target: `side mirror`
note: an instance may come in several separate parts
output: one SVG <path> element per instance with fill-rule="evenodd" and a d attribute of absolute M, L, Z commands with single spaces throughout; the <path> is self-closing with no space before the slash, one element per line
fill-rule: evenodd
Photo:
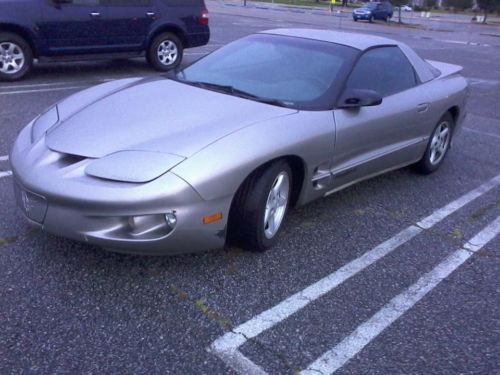
<path fill-rule="evenodd" d="M 337 108 L 343 109 L 356 108 L 367 106 L 373 106 L 378 105 L 382 103 L 382 96 L 373 90 L 359 89 L 346 89 L 340 98 Z"/>

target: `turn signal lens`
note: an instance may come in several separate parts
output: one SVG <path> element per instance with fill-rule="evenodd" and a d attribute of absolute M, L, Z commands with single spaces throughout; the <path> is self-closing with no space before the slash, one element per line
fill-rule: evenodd
<path fill-rule="evenodd" d="M 219 212 L 217 213 L 203 217 L 203 224 L 209 224 L 211 223 L 222 219 L 222 214 L 223 213 Z"/>

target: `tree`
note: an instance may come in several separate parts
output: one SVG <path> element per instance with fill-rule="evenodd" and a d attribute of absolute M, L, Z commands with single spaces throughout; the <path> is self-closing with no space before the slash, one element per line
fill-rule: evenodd
<path fill-rule="evenodd" d="M 402 23 L 401 16 L 401 7 L 404 5 L 408 4 L 408 0 L 392 0 L 392 4 L 397 7 L 398 7 L 398 23 Z"/>
<path fill-rule="evenodd" d="M 456 9 L 461 10 L 472 8 L 473 4 L 473 1 L 471 0 L 445 0 L 445 6 Z"/>
<path fill-rule="evenodd" d="M 424 6 L 428 9 L 434 8 L 437 4 L 437 1 L 435 0 L 424 0 Z"/>
<path fill-rule="evenodd" d="M 489 13 L 494 11 L 500 9 L 500 0 L 477 0 L 478 7 L 484 12 L 484 16 L 483 23 L 486 23 L 486 21 L 488 14 Z"/>

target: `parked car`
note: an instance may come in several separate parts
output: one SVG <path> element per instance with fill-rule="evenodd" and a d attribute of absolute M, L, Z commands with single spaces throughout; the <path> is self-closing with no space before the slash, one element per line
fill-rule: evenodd
<path fill-rule="evenodd" d="M 458 134 L 465 115 L 467 81 L 460 75 L 461 67 L 444 63 L 423 61 L 409 46 L 394 40 L 368 35 L 318 30 L 282 29 L 251 35 L 227 45 L 178 72 L 160 76 L 112 81 L 80 92 L 54 105 L 26 126 L 15 141 L 10 157 L 18 205 L 29 220 L 49 232 L 118 251 L 145 254 L 171 254 L 219 248 L 230 243 L 255 251 L 265 250 L 276 242 L 289 207 L 304 204 L 376 175 L 412 164 L 423 173 L 432 173 L 442 165 L 454 136 Z"/>
<path fill-rule="evenodd" d="M 355 9 L 352 14 L 354 21 L 363 20 L 367 20 L 372 23 L 375 19 L 387 21 L 393 16 L 393 8 L 391 2 L 368 2 L 370 3 L 365 3 L 362 7 Z"/>
<path fill-rule="evenodd" d="M 413 10 L 413 8 L 411 6 L 407 5 L 403 5 L 401 8 L 402 11 L 408 12 L 412 12 Z"/>
<path fill-rule="evenodd" d="M 181 62 L 184 49 L 208 44 L 210 33 L 208 23 L 208 13 L 203 0 L 1 0 L 0 5 L 0 80 L 14 80 L 19 79 L 28 73 L 32 67 L 34 58 L 43 61 L 60 61 L 109 58 L 125 58 L 145 55 L 149 63 L 157 70 L 167 70 L 177 67 Z"/>

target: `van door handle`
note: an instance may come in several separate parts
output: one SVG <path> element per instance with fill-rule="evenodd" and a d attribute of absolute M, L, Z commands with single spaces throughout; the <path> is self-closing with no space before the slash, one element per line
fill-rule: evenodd
<path fill-rule="evenodd" d="M 97 18 L 101 16 L 101 13 L 97 12 L 91 12 L 90 15 L 92 18 Z"/>
<path fill-rule="evenodd" d="M 146 16 L 151 17 L 151 18 L 155 17 L 155 13 L 153 12 L 146 12 Z"/>
<path fill-rule="evenodd" d="M 417 112 L 422 113 L 427 111 L 429 107 L 429 103 L 422 103 L 417 106 Z"/>

